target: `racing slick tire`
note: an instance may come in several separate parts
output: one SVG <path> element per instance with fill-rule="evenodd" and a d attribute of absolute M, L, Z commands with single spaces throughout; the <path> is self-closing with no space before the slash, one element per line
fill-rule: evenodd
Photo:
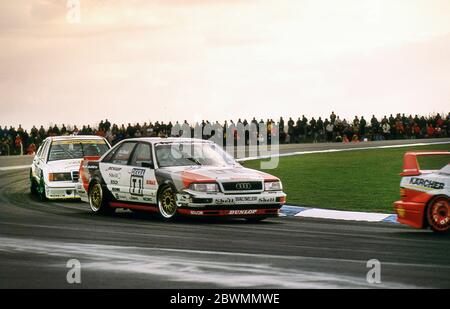
<path fill-rule="evenodd" d="M 165 221 L 171 221 L 176 217 L 177 213 L 177 206 L 175 192 L 174 188 L 170 185 L 166 185 L 168 186 L 163 187 L 158 194 L 157 202 L 158 208 L 158 213 L 160 218 Z"/>
<path fill-rule="evenodd" d="M 38 198 L 42 201 L 47 201 L 47 199 L 45 185 L 43 178 L 42 177 L 36 187 L 37 193 Z"/>
<path fill-rule="evenodd" d="M 37 186 L 38 186 L 35 179 L 34 178 L 32 174 L 32 172 L 30 169 L 30 189 L 31 195 L 36 196 L 38 196 L 38 191 Z"/>
<path fill-rule="evenodd" d="M 110 215 L 114 213 L 115 212 L 115 208 L 109 207 L 108 203 L 104 197 L 103 189 L 100 183 L 96 181 L 94 181 L 91 185 L 90 187 L 88 196 L 89 200 L 89 204 L 91 209 L 95 214 L 106 215 Z"/>
<path fill-rule="evenodd" d="M 446 233 L 450 232 L 450 207 L 449 198 L 443 196 L 439 196 L 431 201 L 428 207 L 427 212 L 427 217 L 428 223 L 432 230 L 437 233 Z"/>

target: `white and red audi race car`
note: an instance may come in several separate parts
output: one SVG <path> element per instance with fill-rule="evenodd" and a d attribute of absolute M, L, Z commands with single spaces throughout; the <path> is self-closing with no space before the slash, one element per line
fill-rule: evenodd
<path fill-rule="evenodd" d="M 80 169 L 80 177 L 77 190 L 82 200 L 89 203 L 93 213 L 111 213 L 120 208 L 158 213 L 162 219 L 169 220 L 179 215 L 241 217 L 253 221 L 257 221 L 273 216 L 278 216 L 279 210 L 286 200 L 286 195 L 282 190 L 282 185 L 279 179 L 269 174 L 243 167 L 217 145 L 213 142 L 197 139 L 175 138 L 138 138 L 123 140 L 98 160 L 83 160 Z"/>
<path fill-rule="evenodd" d="M 100 157 L 110 149 L 110 146 L 104 138 L 97 136 L 59 136 L 57 137 L 49 137 L 45 139 L 36 154 L 30 169 L 30 185 L 31 193 L 38 196 L 41 200 L 50 199 L 76 199 L 80 197 L 76 193 L 75 187 L 78 181 L 79 169 L 82 159 L 87 156 Z"/>
<path fill-rule="evenodd" d="M 430 227 L 433 231 L 442 233 L 450 231 L 450 205 L 449 201 L 450 193 L 450 152 L 409 152 L 404 155 L 403 172 L 399 175 L 403 176 L 400 186 L 400 190 L 401 200 L 394 203 L 394 207 L 398 217 L 398 222 L 409 225 L 416 228 L 426 228 Z M 442 168 L 435 170 L 422 170 L 419 165 L 418 158 L 431 156 L 435 158 L 439 157 L 437 162 Z"/>

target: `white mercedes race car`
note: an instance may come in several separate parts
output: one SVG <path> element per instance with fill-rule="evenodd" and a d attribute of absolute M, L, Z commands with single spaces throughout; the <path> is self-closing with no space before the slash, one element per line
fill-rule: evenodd
<path fill-rule="evenodd" d="M 38 196 L 41 200 L 50 199 L 75 199 L 79 197 L 75 190 L 75 186 L 78 181 L 80 163 L 84 157 L 91 157 L 98 158 L 108 151 L 110 147 L 109 143 L 104 138 L 97 136 L 61 136 L 57 137 L 47 137 L 39 148 L 35 156 L 30 169 L 30 185 L 31 193 Z"/>
<path fill-rule="evenodd" d="M 84 160 L 81 165 L 79 183 L 76 189 L 82 200 L 90 203 L 91 210 L 96 213 L 112 213 L 117 208 L 154 212 L 164 219 L 171 219 L 178 215 L 197 216 L 210 216 L 241 217 L 256 221 L 273 216 L 278 216 L 279 209 L 285 203 L 286 197 L 279 179 L 269 174 L 243 167 L 213 142 L 196 139 L 170 138 L 139 138 L 123 140 L 98 160 Z"/>

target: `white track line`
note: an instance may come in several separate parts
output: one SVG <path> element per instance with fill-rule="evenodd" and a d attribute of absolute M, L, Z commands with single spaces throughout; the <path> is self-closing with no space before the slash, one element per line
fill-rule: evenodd
<path fill-rule="evenodd" d="M 31 165 L 19 165 L 21 166 L 16 166 L 4 167 L 0 167 L 0 171 L 9 171 L 14 170 L 25 169 L 30 168 Z"/>
<path fill-rule="evenodd" d="M 362 150 L 379 149 L 398 148 L 407 147 L 426 146 L 435 145 L 450 144 L 450 141 L 446 141 L 444 142 L 418 143 L 412 144 L 405 144 L 389 145 L 379 146 L 357 147 L 353 148 L 335 149 L 320 150 L 306 151 L 292 152 L 280 154 L 273 154 L 260 156 L 237 159 L 240 162 L 254 160 L 262 159 L 266 159 L 274 157 L 283 157 L 299 155 L 310 154 L 329 153 L 338 152 L 353 151 Z"/>
<path fill-rule="evenodd" d="M 300 155 L 309 154 L 328 153 L 349 151 L 366 150 L 375 149 L 379 149 L 398 148 L 405 147 L 424 146 L 435 145 L 450 144 L 450 141 L 446 141 L 444 142 L 418 143 L 412 144 L 404 144 L 392 145 L 378 146 L 358 147 L 352 148 L 336 149 L 320 150 L 306 151 L 292 152 L 280 154 L 273 154 L 260 156 L 237 159 L 238 162 L 247 161 L 261 159 L 267 159 L 273 157 L 282 157 Z M 20 165 L 18 166 L 0 167 L 0 171 L 7 171 L 14 170 L 25 169 L 30 167 L 30 165 Z"/>

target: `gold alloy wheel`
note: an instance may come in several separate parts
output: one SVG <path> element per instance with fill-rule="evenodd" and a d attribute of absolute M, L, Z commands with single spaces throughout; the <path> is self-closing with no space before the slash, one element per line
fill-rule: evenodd
<path fill-rule="evenodd" d="M 159 198 L 158 203 L 160 213 L 163 217 L 168 219 L 173 217 L 176 213 L 177 209 L 176 200 L 171 188 L 169 187 L 165 189 L 164 189 Z"/>
<path fill-rule="evenodd" d="M 95 212 L 97 212 L 100 210 L 102 203 L 102 189 L 100 184 L 96 183 L 95 183 L 91 189 L 90 192 L 90 199 L 89 197 L 91 209 Z"/>

